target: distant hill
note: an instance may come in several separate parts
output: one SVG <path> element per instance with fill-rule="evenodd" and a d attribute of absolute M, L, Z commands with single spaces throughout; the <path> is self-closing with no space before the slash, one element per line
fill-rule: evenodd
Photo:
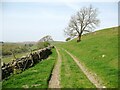
<path fill-rule="evenodd" d="M 26 41 L 24 42 L 19 42 L 17 43 L 29 44 L 36 44 L 38 42 L 32 41 Z"/>
<path fill-rule="evenodd" d="M 2 41 L 0 41 L 0 43 L 5 43 Z"/>
<path fill-rule="evenodd" d="M 54 45 L 58 44 L 65 43 L 64 41 L 51 41 L 50 43 Z"/>
<path fill-rule="evenodd" d="M 38 42 L 32 41 L 25 41 L 23 42 L 0 42 L 2 43 L 13 44 L 11 43 L 16 44 L 36 44 Z"/>

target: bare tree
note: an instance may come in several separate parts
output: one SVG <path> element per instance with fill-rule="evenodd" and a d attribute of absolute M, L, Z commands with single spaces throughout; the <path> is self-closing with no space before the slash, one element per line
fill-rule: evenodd
<path fill-rule="evenodd" d="M 69 37 L 65 39 L 67 40 L 65 41 L 70 41 L 72 39 Z"/>
<path fill-rule="evenodd" d="M 45 36 L 38 41 L 40 42 L 46 42 L 53 41 L 52 37 L 49 35 L 47 35 Z"/>
<path fill-rule="evenodd" d="M 82 41 L 81 40 L 81 37 L 84 31 L 85 32 L 90 32 L 94 29 L 99 25 L 100 21 L 97 17 L 98 16 L 98 12 L 96 8 L 94 8 L 90 5 L 89 7 L 84 7 L 80 9 L 81 10 L 77 12 L 76 15 L 72 16 L 69 23 L 67 28 L 65 28 L 64 33 L 65 31 L 65 35 L 70 36 L 72 38 L 76 36 L 78 37 L 77 43 L 78 42 Z"/>

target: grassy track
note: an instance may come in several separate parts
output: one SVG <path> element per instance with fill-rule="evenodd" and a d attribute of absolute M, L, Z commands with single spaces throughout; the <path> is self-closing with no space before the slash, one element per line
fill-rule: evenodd
<path fill-rule="evenodd" d="M 55 50 L 56 49 L 53 49 L 52 53 L 53 52 L 48 59 L 43 61 L 39 63 L 33 67 L 28 69 L 28 70 L 25 71 L 20 74 L 15 75 L 11 76 L 11 78 L 6 81 L 3 81 L 3 88 L 20 88 L 24 87 L 29 88 L 27 87 L 32 88 L 47 88 L 48 86 L 48 80 L 50 76 L 51 72 L 51 69 L 52 71 L 54 65 L 57 58 L 57 54 Z"/>
<path fill-rule="evenodd" d="M 118 28 L 109 28 L 107 29 L 101 30 L 94 33 L 89 34 L 85 35 L 82 37 L 82 41 L 79 43 L 76 42 L 76 39 L 68 42 L 66 43 L 60 44 L 55 46 L 63 47 L 75 56 L 83 63 L 84 63 L 87 68 L 92 71 L 96 73 L 99 78 L 102 79 L 103 83 L 106 87 L 111 88 L 118 87 L 118 36 L 117 38 L 118 32 Z"/>
<path fill-rule="evenodd" d="M 60 50 L 60 54 L 62 55 L 62 59 L 61 72 L 61 87 L 64 88 L 95 88 L 95 87 L 87 78 L 79 68 L 73 60 L 64 50 Z"/>

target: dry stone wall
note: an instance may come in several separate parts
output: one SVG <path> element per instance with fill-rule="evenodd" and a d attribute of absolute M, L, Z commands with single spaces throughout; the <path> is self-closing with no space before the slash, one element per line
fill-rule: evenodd
<path fill-rule="evenodd" d="M 53 46 L 48 46 L 48 47 L 41 49 L 37 51 L 35 51 L 25 56 L 20 57 L 22 58 L 17 58 L 16 60 L 12 60 L 12 62 L 10 62 L 7 64 L 4 63 L 2 67 L 2 79 L 4 79 L 8 77 L 12 74 L 15 74 L 20 73 L 26 69 L 27 69 L 33 66 L 41 61 L 45 59 L 51 54 L 52 54 L 52 53 L 51 49 L 55 47 Z"/>

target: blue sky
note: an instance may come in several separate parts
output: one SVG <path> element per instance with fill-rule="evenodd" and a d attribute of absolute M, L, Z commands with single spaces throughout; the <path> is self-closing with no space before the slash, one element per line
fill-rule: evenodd
<path fill-rule="evenodd" d="M 69 2 L 60 2 L 62 3 L 54 2 L 47 2 L 49 3 L 43 2 L 3 2 L 0 6 L 2 5 L 0 15 L 2 15 L 2 22 L 0 22 L 0 25 L 3 25 L 2 34 L 0 34 L 0 41 L 18 42 L 18 41 L 22 42 L 23 41 L 37 41 L 41 38 L 46 35 L 50 35 L 52 36 L 54 40 L 58 40 L 62 41 L 65 40 L 64 32 L 63 31 L 64 29 L 67 25 L 71 16 L 75 14 L 81 7 L 86 6 L 93 5 L 93 7 L 98 8 L 99 12 L 98 18 L 101 20 L 100 26 L 96 28 L 96 30 L 109 27 L 117 26 L 118 24 L 118 6 L 117 2 Z"/>

